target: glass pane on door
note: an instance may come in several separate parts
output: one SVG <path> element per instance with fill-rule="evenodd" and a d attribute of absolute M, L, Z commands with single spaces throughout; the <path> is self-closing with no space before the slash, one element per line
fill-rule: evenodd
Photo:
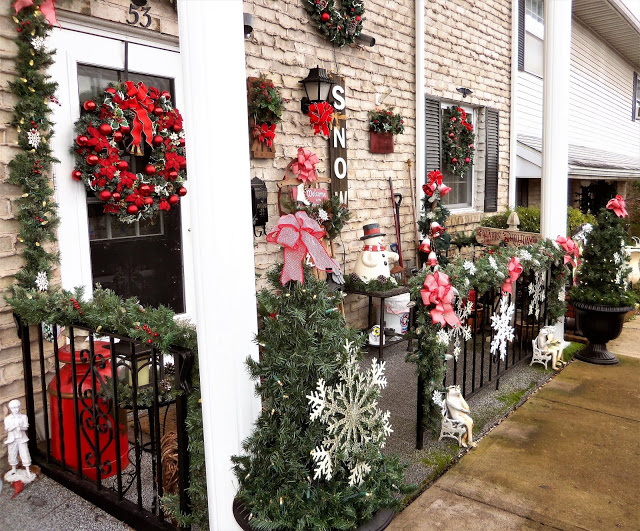
<path fill-rule="evenodd" d="M 155 306 L 162 305 L 170 307 L 177 313 L 185 313 L 184 294 L 181 221 L 180 204 L 174 205 L 169 212 L 161 212 L 155 220 L 137 222 L 129 224 L 120 222 L 114 214 L 104 214 L 101 201 L 90 192 L 86 192 L 89 221 L 89 234 L 93 283 L 112 290 L 123 297 L 137 297 L 141 303 Z M 78 80 L 80 103 L 99 94 L 111 82 L 124 81 L 124 72 L 87 65 L 78 65 Z M 145 85 L 172 92 L 172 79 L 139 74 L 129 72 L 128 79 L 136 83 L 142 81 Z M 145 144 L 145 153 L 141 156 L 123 155 L 123 160 L 127 160 L 133 173 L 141 172 L 149 160 L 150 148 Z"/>

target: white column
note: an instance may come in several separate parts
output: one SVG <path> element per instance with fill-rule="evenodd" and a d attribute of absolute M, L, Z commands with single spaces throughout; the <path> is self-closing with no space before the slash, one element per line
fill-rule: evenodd
<path fill-rule="evenodd" d="M 425 159 L 426 155 L 425 134 L 425 35 L 426 28 L 425 25 L 425 0 L 415 0 L 415 85 L 416 111 L 415 115 L 416 133 L 416 163 L 414 168 L 415 184 L 415 205 L 413 205 L 418 219 L 422 208 L 421 199 L 424 193 L 422 189 L 425 177 Z M 420 242 L 416 241 L 415 245 L 418 246 Z"/>
<path fill-rule="evenodd" d="M 541 234 L 545 237 L 555 240 L 558 235 L 565 235 L 567 224 L 568 178 L 568 130 L 571 36 L 571 0 L 546 0 L 544 4 L 545 31 L 544 40 L 544 67 L 542 165 L 541 222 Z M 564 321 L 562 317 L 556 324 L 555 337 L 564 338 Z"/>
<path fill-rule="evenodd" d="M 508 204 L 509 208 L 514 209 L 516 206 L 516 197 L 517 175 L 516 170 L 517 152 L 517 138 L 516 123 L 517 101 L 518 65 L 518 46 L 519 26 L 518 22 L 519 14 L 519 0 L 512 0 L 512 40 L 511 51 L 512 55 L 511 62 L 511 91 L 510 95 L 511 99 L 510 114 L 510 152 L 509 175 Z"/>
<path fill-rule="evenodd" d="M 245 358 L 258 355 L 253 340 L 257 327 L 248 139 L 245 60 L 243 33 L 243 0 L 179 0 L 178 7 L 180 41 L 186 105 L 184 109 L 189 175 L 189 198 L 192 206 L 192 220 L 199 360 L 202 398 L 210 529 L 225 531 L 238 529 L 232 514 L 232 502 L 237 486 L 232 471 L 230 457 L 241 452 L 241 442 L 250 432 L 260 406 L 254 395 L 254 383 L 249 380 L 245 368 Z"/>
<path fill-rule="evenodd" d="M 544 2 L 545 33 L 544 38 L 544 68 L 542 162 L 541 231 L 544 237 L 555 239 L 559 235 L 565 235 L 566 231 L 568 172 L 568 133 L 570 66 L 571 32 L 571 0 L 553 0 Z"/>

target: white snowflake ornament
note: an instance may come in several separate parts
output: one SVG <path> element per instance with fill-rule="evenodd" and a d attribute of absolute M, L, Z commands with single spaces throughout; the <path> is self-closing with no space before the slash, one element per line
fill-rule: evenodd
<path fill-rule="evenodd" d="M 435 405 L 441 408 L 442 413 L 443 417 L 446 413 L 446 405 L 445 401 L 443 397 L 443 393 L 436 390 L 434 390 L 432 394 L 432 400 Z"/>
<path fill-rule="evenodd" d="M 514 329 L 511 325 L 511 321 L 515 310 L 515 305 L 509 302 L 509 293 L 503 293 L 501 300 L 499 313 L 491 316 L 491 323 L 492 329 L 496 332 L 491 342 L 490 351 L 492 355 L 499 351 L 501 360 L 506 359 L 507 349 L 507 343 L 514 340 Z"/>
<path fill-rule="evenodd" d="M 528 311 L 528 315 L 535 315 L 536 319 L 538 319 L 540 314 L 541 304 L 545 299 L 545 279 L 542 271 L 535 271 L 535 281 L 528 286 L 528 292 L 531 297 Z"/>
<path fill-rule="evenodd" d="M 468 275 L 474 276 L 476 272 L 476 267 L 471 261 L 467 260 L 465 260 L 463 264 L 463 268 L 470 274 Z"/>
<path fill-rule="evenodd" d="M 39 36 L 37 36 L 31 39 L 31 46 L 32 46 L 34 50 L 39 51 L 43 49 L 45 45 L 45 39 Z"/>
<path fill-rule="evenodd" d="M 328 214 L 324 209 L 320 208 L 319 207 L 318 214 L 318 218 L 323 222 L 328 220 L 329 218 Z"/>
<path fill-rule="evenodd" d="M 325 435 L 321 445 L 311 451 L 315 467 L 314 479 L 323 478 L 332 479 L 336 465 L 349 469 L 349 484 L 353 486 L 361 485 L 371 468 L 363 457 L 372 444 L 383 449 L 386 439 L 393 431 L 389 423 L 390 411 L 383 412 L 377 407 L 379 391 L 388 385 L 384 373 L 384 363 L 379 364 L 374 357 L 370 371 L 362 372 L 359 368 L 357 358 L 357 349 L 353 349 L 353 343 L 346 341 L 344 347 L 348 355 L 347 361 L 339 372 L 339 382 L 334 386 L 327 386 L 324 379 L 319 379 L 315 390 L 306 396 L 310 407 L 310 421 L 318 420 L 325 425 Z"/>
<path fill-rule="evenodd" d="M 453 354 L 456 362 L 462 351 L 461 346 L 461 340 L 463 336 L 465 342 L 471 339 L 472 333 L 468 323 L 468 319 L 473 310 L 473 302 L 469 300 L 465 305 L 460 297 L 458 297 L 456 303 L 456 308 L 455 312 L 460 321 L 461 325 L 452 327 L 448 332 L 449 338 L 454 340 L 454 349 Z"/>
<path fill-rule="evenodd" d="M 41 136 L 38 130 L 34 128 L 33 128 L 29 131 L 27 131 L 27 139 L 29 144 L 33 149 L 37 149 L 41 141 Z"/>
<path fill-rule="evenodd" d="M 46 272 L 42 271 L 41 271 L 39 272 L 38 272 L 35 278 L 35 284 L 39 291 L 43 292 L 48 290 L 49 284 L 49 283 Z"/>

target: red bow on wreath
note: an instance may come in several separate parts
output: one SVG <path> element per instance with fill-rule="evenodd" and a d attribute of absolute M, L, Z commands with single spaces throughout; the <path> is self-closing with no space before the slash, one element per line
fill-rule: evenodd
<path fill-rule="evenodd" d="M 40 4 L 39 9 L 48 21 L 50 25 L 57 25 L 60 27 L 56 16 L 55 5 L 55 0 L 45 0 Z M 34 6 L 33 0 L 16 0 L 14 6 L 16 14 L 26 7 Z"/>
<path fill-rule="evenodd" d="M 338 263 L 330 257 L 320 241 L 325 233 L 324 229 L 304 211 L 299 211 L 294 214 L 288 214 L 280 217 L 278 223 L 266 237 L 268 243 L 274 243 L 284 246 L 284 263 L 280 281 L 284 285 L 291 280 L 303 282 L 304 278 L 302 263 L 307 253 L 311 256 L 316 268 L 325 271 L 341 271 Z"/>
<path fill-rule="evenodd" d="M 122 110 L 131 110 L 134 115 L 133 128 L 131 132 L 133 139 L 132 145 L 139 146 L 141 142 L 141 135 L 144 131 L 147 143 L 152 146 L 151 141 L 153 137 L 153 125 L 147 113 L 154 110 L 154 102 L 148 94 L 148 90 L 144 83 L 140 82 L 136 85 L 130 81 L 124 82 L 127 92 L 127 99 L 123 100 L 117 95 L 113 98 L 115 102 L 119 104 Z"/>
<path fill-rule="evenodd" d="M 275 137 L 276 124 L 272 124 L 270 127 L 267 123 L 262 123 L 260 126 L 255 125 L 253 133 L 255 137 L 257 137 L 260 142 L 266 142 L 268 147 L 272 147 L 272 142 Z"/>
<path fill-rule="evenodd" d="M 308 116 L 310 117 L 310 121 L 314 128 L 314 134 L 322 133 L 323 136 L 329 136 L 329 124 L 332 119 L 332 115 L 334 111 L 332 105 L 326 102 L 322 102 L 318 103 L 310 104 Z"/>

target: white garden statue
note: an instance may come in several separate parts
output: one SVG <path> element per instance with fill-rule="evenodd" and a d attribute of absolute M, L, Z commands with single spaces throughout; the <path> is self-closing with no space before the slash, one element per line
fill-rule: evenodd
<path fill-rule="evenodd" d="M 9 482 L 21 481 L 26 484 L 32 481 L 37 477 L 30 470 L 31 462 L 31 458 L 28 447 L 28 442 L 27 429 L 29 425 L 27 415 L 20 414 L 20 401 L 16 399 L 10 401 L 8 405 L 9 413 L 4 420 L 4 427 L 7 434 L 7 438 L 5 442 L 8 452 L 8 462 L 12 469 L 5 474 L 4 479 Z M 25 469 L 18 469 L 18 455 Z"/>
<path fill-rule="evenodd" d="M 397 262 L 399 259 L 399 254 L 386 249 L 383 238 L 386 234 L 382 232 L 378 223 L 370 223 L 363 226 L 364 234 L 360 239 L 365 241 L 365 245 L 358 257 L 355 265 L 354 272 L 359 278 L 365 282 L 375 280 L 381 276 L 386 278 L 390 278 L 390 261 Z"/>
<path fill-rule="evenodd" d="M 566 364 L 563 359 L 563 354 L 562 341 L 555 339 L 553 335 L 555 328 L 552 326 L 542 327 L 536 339 L 537 345 L 541 352 L 546 352 L 551 355 L 552 367 L 555 370 L 560 370 L 560 368 Z"/>
<path fill-rule="evenodd" d="M 474 425 L 473 420 L 470 415 L 470 409 L 467 403 L 462 396 L 461 391 L 459 386 L 454 385 L 447 387 L 445 402 L 449 415 L 452 420 L 463 422 L 466 428 L 466 433 L 461 438 L 460 442 L 461 446 L 466 447 L 470 446 L 474 447 L 478 445 L 473 440 L 472 430 Z"/>

